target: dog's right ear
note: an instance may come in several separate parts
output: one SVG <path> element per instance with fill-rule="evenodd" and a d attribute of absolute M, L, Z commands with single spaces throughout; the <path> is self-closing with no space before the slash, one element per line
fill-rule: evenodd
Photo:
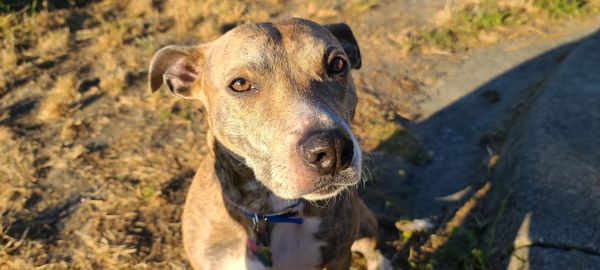
<path fill-rule="evenodd" d="M 179 97 L 188 98 L 193 98 L 192 90 L 199 76 L 201 64 L 204 58 L 204 47 L 200 46 L 166 46 L 158 51 L 154 56 L 149 67 L 149 86 L 151 91 L 154 92 L 164 83 L 168 86 L 172 94 Z"/>

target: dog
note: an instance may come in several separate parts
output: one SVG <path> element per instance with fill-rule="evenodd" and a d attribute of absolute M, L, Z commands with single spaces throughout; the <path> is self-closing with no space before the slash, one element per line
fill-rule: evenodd
<path fill-rule="evenodd" d="M 186 254 L 193 269 L 349 269 L 353 252 L 359 252 L 367 260 L 367 269 L 392 269 L 390 263 L 377 250 L 378 225 L 375 217 L 358 196 L 355 187 L 361 180 L 361 150 L 349 127 L 355 111 L 357 97 L 350 71 L 361 67 L 360 49 L 350 27 L 345 23 L 321 25 L 305 19 L 287 18 L 268 23 L 248 24 L 235 27 L 215 41 L 193 46 L 166 46 L 154 55 L 149 70 L 149 86 L 153 93 L 164 83 L 173 95 L 182 98 L 200 100 L 204 107 L 209 128 L 207 139 L 210 155 L 204 159 L 191 184 L 186 200 L 182 220 L 183 241 Z"/>

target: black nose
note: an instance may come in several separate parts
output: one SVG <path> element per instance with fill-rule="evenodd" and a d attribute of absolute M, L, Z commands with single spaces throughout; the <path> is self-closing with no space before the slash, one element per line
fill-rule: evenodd
<path fill-rule="evenodd" d="M 305 164 L 316 171 L 321 175 L 333 175 L 349 166 L 352 161 L 354 154 L 353 143 L 348 134 L 345 132 L 337 130 L 326 130 L 322 131 L 318 131 L 307 136 L 300 144 L 299 149 Z"/>

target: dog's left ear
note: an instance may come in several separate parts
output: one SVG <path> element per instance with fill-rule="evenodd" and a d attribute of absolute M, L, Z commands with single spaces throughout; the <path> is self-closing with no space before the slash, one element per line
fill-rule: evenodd
<path fill-rule="evenodd" d="M 204 57 L 203 47 L 199 46 L 172 46 L 163 47 L 154 55 L 149 68 L 149 81 L 150 91 L 155 92 L 164 82 L 168 87 L 172 94 L 179 97 L 188 98 L 193 98 L 192 90 L 200 74 L 200 67 Z"/>
<path fill-rule="evenodd" d="M 361 67 L 361 57 L 359 47 L 357 42 L 350 28 L 347 24 L 343 23 L 338 23 L 334 24 L 328 24 L 323 26 L 330 31 L 338 40 L 343 47 L 344 50 L 350 59 L 351 68 L 358 69 Z"/>

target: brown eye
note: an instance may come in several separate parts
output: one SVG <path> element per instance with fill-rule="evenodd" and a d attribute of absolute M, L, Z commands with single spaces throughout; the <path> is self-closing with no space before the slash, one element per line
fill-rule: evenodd
<path fill-rule="evenodd" d="M 328 64 L 328 65 L 327 69 L 328 73 L 333 75 L 343 73 L 346 69 L 347 64 L 345 60 L 341 57 L 337 56 L 339 57 L 334 57 Z"/>
<path fill-rule="evenodd" d="M 248 91 L 252 89 L 252 85 L 249 82 L 242 78 L 238 78 L 234 80 L 233 80 L 229 86 L 230 88 L 231 89 L 238 92 L 243 92 Z"/>

